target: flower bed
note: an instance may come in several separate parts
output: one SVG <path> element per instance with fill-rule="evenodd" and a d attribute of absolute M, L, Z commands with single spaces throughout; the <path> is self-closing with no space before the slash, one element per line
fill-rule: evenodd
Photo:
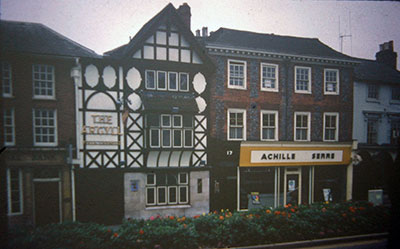
<path fill-rule="evenodd" d="M 15 237 L 11 241 L 12 247 L 17 248 L 117 248 L 184 248 L 225 247 L 263 244 L 313 239 L 380 232 L 387 231 L 390 218 L 388 209 L 383 207 L 375 207 L 365 202 L 348 202 L 337 204 L 319 204 L 295 206 L 288 205 L 277 209 L 256 209 L 245 212 L 231 212 L 227 210 L 199 215 L 192 218 L 182 217 L 152 217 L 147 220 L 126 220 L 119 228 L 114 231 L 105 226 L 91 223 L 69 223 L 48 225 Z"/>

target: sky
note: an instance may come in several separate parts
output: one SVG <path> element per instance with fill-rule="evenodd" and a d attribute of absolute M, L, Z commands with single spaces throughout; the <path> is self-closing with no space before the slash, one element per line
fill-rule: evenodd
<path fill-rule="evenodd" d="M 191 8 L 191 28 L 192 32 L 207 26 L 209 31 L 215 31 L 220 27 L 264 33 L 273 33 L 277 35 L 317 38 L 332 48 L 345 54 L 361 58 L 375 59 L 375 54 L 379 49 L 379 44 L 393 40 L 395 51 L 400 52 L 400 2 L 384 1 L 340 1 L 318 0 L 174 0 L 25 0 L 0 0 L 1 12 L 1 19 L 41 23 L 88 48 L 100 54 L 125 44 L 139 31 L 141 27 L 159 12 L 170 2 L 177 8 L 184 2 L 188 3 Z M 344 36 L 342 46 L 339 38 L 340 34 Z M 400 62 L 398 58 L 398 69 Z"/>

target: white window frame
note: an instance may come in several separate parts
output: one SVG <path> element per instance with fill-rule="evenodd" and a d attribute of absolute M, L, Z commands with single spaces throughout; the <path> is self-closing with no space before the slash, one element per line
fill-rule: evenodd
<path fill-rule="evenodd" d="M 246 90 L 247 88 L 247 61 L 237 60 L 228 59 L 228 65 L 227 72 L 228 70 L 227 76 L 228 74 L 228 80 L 227 84 L 228 88 L 233 89 Z M 230 84 L 231 77 L 230 73 L 231 73 L 230 67 L 231 63 L 238 64 L 243 64 L 243 86 L 233 85 Z"/>
<path fill-rule="evenodd" d="M 379 102 L 380 93 L 380 89 L 379 85 L 373 83 L 369 83 L 368 85 L 367 83 L 367 100 L 370 101 L 375 102 Z M 376 93 L 376 98 L 371 98 L 369 95 L 370 88 L 371 86 L 375 87 Z"/>
<path fill-rule="evenodd" d="M 157 86 L 157 75 L 155 70 L 145 70 L 145 88 L 151 90 L 155 90 Z M 154 87 L 153 88 L 149 87 L 148 86 L 147 81 L 148 83 L 148 73 L 152 73 L 151 72 L 154 74 L 153 81 L 154 79 L 153 85 L 154 83 Z"/>
<path fill-rule="evenodd" d="M 152 173 L 150 173 L 146 175 L 146 201 L 146 205 L 151 206 L 153 206 L 157 204 L 157 197 L 156 180 L 156 174 Z M 148 193 L 147 191 L 150 189 L 153 189 L 154 193 L 154 202 L 149 203 Z M 148 180 L 148 176 L 151 175 L 153 176 L 153 183 L 149 183 Z"/>
<path fill-rule="evenodd" d="M 169 193 L 167 191 L 167 186 L 158 186 L 156 187 L 157 191 L 157 205 L 166 205 L 168 202 L 168 195 Z M 160 195 L 159 196 L 159 191 L 161 190 L 163 189 L 165 197 L 165 202 L 161 202 L 159 199 Z"/>
<path fill-rule="evenodd" d="M 268 110 L 261 110 L 260 114 L 260 140 L 265 141 L 278 141 L 278 133 L 279 135 L 278 129 L 279 125 L 278 125 L 279 115 L 278 111 Z M 264 114 L 274 114 L 275 116 L 275 128 L 274 139 L 264 139 L 263 136 L 263 128 L 264 128 L 263 124 Z M 272 128 L 270 127 L 265 127 L 268 128 Z"/>
<path fill-rule="evenodd" d="M 331 142 L 335 142 L 338 141 L 339 137 L 339 113 L 335 112 L 326 112 L 324 113 L 323 124 L 323 141 Z M 326 120 L 327 116 L 334 116 L 336 117 L 335 132 L 335 139 L 331 140 L 328 140 L 325 136 L 326 132 L 325 132 L 327 127 L 326 126 Z"/>
<path fill-rule="evenodd" d="M 166 91 L 168 88 L 168 75 L 166 71 L 157 71 L 157 81 L 156 79 L 157 84 L 156 86 L 157 90 L 159 90 Z M 164 74 L 165 78 L 165 88 L 161 88 L 159 85 L 159 74 Z"/>
<path fill-rule="evenodd" d="M 311 127 L 311 113 L 309 112 L 295 112 L 294 115 L 294 141 L 310 141 Z M 297 115 L 306 115 L 308 116 L 307 125 L 307 139 L 297 139 L 297 134 L 296 130 L 298 127 L 296 125 Z M 301 126 L 300 128 L 302 128 Z"/>
<path fill-rule="evenodd" d="M 161 147 L 164 148 L 171 148 L 172 146 L 172 139 L 173 133 L 172 131 L 174 130 L 170 129 L 161 129 Z M 164 131 L 168 131 L 170 135 L 169 136 L 169 145 L 164 145 Z"/>
<path fill-rule="evenodd" d="M 331 69 L 327 68 L 325 69 L 324 70 L 324 94 L 327 95 L 339 95 L 340 90 L 339 87 L 340 84 L 339 71 L 338 69 Z M 327 80 L 326 73 L 329 72 L 335 72 L 336 74 L 336 82 L 328 82 Z M 327 91 L 327 86 L 329 83 L 333 83 L 336 84 L 336 91 Z"/>
<path fill-rule="evenodd" d="M 14 108 L 10 108 L 12 109 L 3 109 L 3 121 L 4 145 L 6 146 L 14 146 L 15 144 L 15 115 Z M 8 142 L 6 138 L 6 137 L 8 136 L 11 135 L 12 139 L 12 141 Z M 8 124 L 4 121 L 7 119 L 11 119 L 11 124 Z M 11 134 L 7 133 L 7 129 L 11 129 Z M 11 116 L 6 115 L 9 114 L 6 112 L 10 112 Z"/>
<path fill-rule="evenodd" d="M 23 188 L 22 173 L 21 169 L 15 169 L 18 170 L 18 179 L 19 197 L 20 211 L 18 212 L 13 212 L 12 207 L 12 193 L 11 177 L 10 169 L 8 167 L 7 172 L 7 195 L 8 201 L 7 214 L 10 216 L 23 214 Z"/>
<path fill-rule="evenodd" d="M 57 125 L 58 127 L 57 120 L 57 110 L 47 109 L 42 109 L 38 108 L 40 109 L 33 109 L 32 117 L 33 125 L 33 142 L 34 146 L 57 146 L 58 142 L 58 132 Z M 46 111 L 48 112 L 52 111 L 54 115 L 54 142 L 37 142 L 36 139 L 36 131 L 37 125 L 36 127 L 35 121 L 36 117 L 35 116 L 35 111 L 37 110 L 42 111 Z"/>
<path fill-rule="evenodd" d="M 190 83 L 189 75 L 188 73 L 180 72 L 179 74 L 178 87 L 179 91 L 186 92 L 190 91 L 189 90 L 189 81 Z M 181 86 L 181 79 L 182 75 L 185 75 L 187 80 L 186 83 L 186 88 L 188 89 L 182 89 Z"/>
<path fill-rule="evenodd" d="M 179 195 L 178 186 L 168 186 L 167 189 L 168 194 L 167 203 L 170 204 L 177 204 L 179 199 Z M 170 200 L 171 199 L 170 194 L 170 189 L 174 189 L 175 187 L 176 195 L 176 200 L 177 201 L 173 202 Z"/>
<path fill-rule="evenodd" d="M 247 113 L 245 109 L 237 109 L 233 108 L 227 110 L 227 140 L 230 141 L 246 141 L 247 127 L 247 116 L 246 118 Z M 230 138 L 230 117 L 231 113 L 243 113 L 243 137 L 241 138 Z"/>
<path fill-rule="evenodd" d="M 157 186 L 157 174 L 153 173 L 146 174 L 146 185 L 145 189 L 146 193 L 146 206 L 172 206 L 178 204 L 189 204 L 189 196 L 190 186 L 188 176 L 189 178 L 188 172 L 177 172 L 173 173 L 177 178 L 177 183 L 173 184 L 166 182 L 166 185 L 162 184 Z M 149 202 L 148 193 L 149 189 L 154 191 L 154 202 Z M 165 202 L 160 202 L 159 197 L 159 191 L 165 191 Z M 176 201 L 171 201 L 170 189 L 175 189 L 176 197 Z M 185 200 L 181 201 L 181 189 L 185 189 L 186 194 L 185 196 Z M 153 183 L 148 183 L 148 178 L 149 174 L 153 176 Z M 184 181 L 181 181 L 181 177 L 182 173 L 184 176 Z M 168 180 L 168 175 L 166 175 L 166 176 Z"/>
<path fill-rule="evenodd" d="M 38 99 L 55 99 L 55 68 L 53 65 L 37 64 L 33 64 L 32 67 L 32 73 L 33 91 L 33 98 Z M 39 79 L 41 80 L 35 79 L 35 72 L 36 74 L 35 68 L 36 66 L 41 67 L 43 66 L 46 67 L 46 72 L 48 67 L 49 67 L 53 70 L 51 72 L 52 76 L 52 80 L 50 81 L 46 79 L 47 80 Z M 51 88 L 52 90 L 52 95 L 46 95 L 36 94 L 35 91 L 37 81 L 46 82 L 51 82 L 52 86 Z M 44 73 L 40 71 L 37 73 L 41 74 Z"/>
<path fill-rule="evenodd" d="M 183 142 L 184 140 L 183 144 L 184 148 L 192 148 L 193 146 L 193 129 L 183 129 L 184 136 L 183 140 L 184 138 Z M 190 140 L 191 142 L 190 146 L 188 145 L 186 145 L 186 131 L 190 131 L 191 135 L 189 136 L 191 136 Z"/>
<path fill-rule="evenodd" d="M 168 72 L 168 90 L 171 91 L 178 91 L 179 87 L 178 85 L 179 83 L 179 76 L 177 72 Z M 175 74 L 176 78 L 175 84 L 176 82 L 176 87 L 175 89 L 171 88 L 170 75 L 173 75 L 171 74 Z"/>
<path fill-rule="evenodd" d="M 260 66 L 260 87 L 261 91 L 276 92 L 280 91 L 279 90 L 279 65 L 275 64 L 265 63 L 261 63 Z M 264 78 L 263 75 L 264 67 L 271 67 L 275 68 L 275 87 L 273 88 L 263 87 Z"/>
<path fill-rule="evenodd" d="M 158 128 L 150 128 L 150 138 L 149 145 L 150 143 L 150 148 L 160 148 L 160 129 Z M 153 132 L 157 132 L 158 134 L 158 143 L 157 145 L 153 145 L 152 142 L 152 134 Z"/>
<path fill-rule="evenodd" d="M 178 193 L 179 197 L 178 195 L 178 200 L 179 204 L 188 204 L 189 202 L 189 185 L 187 184 L 185 185 L 179 185 L 178 188 L 179 189 Z M 186 189 L 186 201 L 182 201 L 181 198 L 181 190 L 182 188 Z"/>
<path fill-rule="evenodd" d="M 184 134 L 183 136 L 183 130 L 181 129 L 172 129 L 172 139 L 173 137 L 172 141 L 173 139 L 172 146 L 174 148 L 182 148 L 183 146 L 183 142 L 182 142 Z M 180 143 L 179 145 L 175 145 L 175 141 L 177 141 L 175 137 L 175 132 L 179 132 L 180 134 Z"/>
<path fill-rule="evenodd" d="M 12 68 L 11 64 L 5 61 L 1 63 L 2 85 L 2 96 L 4 97 L 8 97 L 8 98 L 13 96 L 12 72 Z M 6 89 L 6 84 L 9 89 L 10 89 L 8 93 L 4 90 Z M 7 66 L 7 70 L 6 68 Z"/>
<path fill-rule="evenodd" d="M 310 94 L 312 93 L 311 88 L 312 87 L 311 80 L 311 67 L 297 66 L 295 66 L 294 69 L 295 80 L 294 85 L 294 89 L 295 93 Z M 297 69 L 304 69 L 308 70 L 308 85 L 307 83 L 308 90 L 297 90 Z"/>

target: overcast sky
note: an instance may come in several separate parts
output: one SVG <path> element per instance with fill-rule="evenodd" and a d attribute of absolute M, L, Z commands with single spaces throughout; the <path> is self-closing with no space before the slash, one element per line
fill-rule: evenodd
<path fill-rule="evenodd" d="M 107 51 L 127 43 L 130 36 L 134 36 L 142 26 L 170 2 L 177 8 L 185 1 L 190 5 L 192 16 L 191 32 L 208 26 L 209 31 L 214 31 L 221 27 L 282 35 L 317 38 L 334 49 L 340 51 L 339 28 L 340 19 L 340 34 L 353 36 L 343 39 L 343 52 L 349 55 L 370 59 L 374 59 L 380 44 L 390 40 L 394 40 L 395 50 L 400 53 L 400 2 L 364 1 L 356 1 L 268 0 L 185 0 L 181 1 L 155 0 L 1 0 L 1 19 L 42 23 L 73 40 L 101 54 Z"/>

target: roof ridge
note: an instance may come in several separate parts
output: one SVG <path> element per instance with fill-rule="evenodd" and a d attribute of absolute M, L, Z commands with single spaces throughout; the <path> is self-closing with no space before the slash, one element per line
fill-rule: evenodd
<path fill-rule="evenodd" d="M 286 37 L 291 38 L 303 39 L 312 40 L 318 40 L 319 42 L 319 39 L 315 37 L 305 37 L 295 36 L 287 35 L 283 35 L 272 33 L 264 33 L 255 31 L 243 30 L 229 28 L 221 27 L 215 32 L 217 32 L 220 30 L 226 30 L 238 32 L 242 32 L 246 33 L 259 35 L 272 36 Z"/>

